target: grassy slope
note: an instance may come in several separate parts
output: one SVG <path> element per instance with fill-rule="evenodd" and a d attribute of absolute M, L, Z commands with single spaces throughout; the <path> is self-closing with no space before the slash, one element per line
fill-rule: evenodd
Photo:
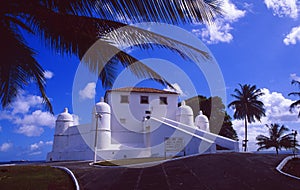
<path fill-rule="evenodd" d="M 50 166 L 8 166 L 6 167 L 0 167 L 0 189 L 3 190 L 8 189 L 6 190 L 26 189 L 35 190 L 51 189 L 62 190 L 73 189 L 75 188 L 72 180 L 67 173 L 59 169 L 48 167 Z"/>

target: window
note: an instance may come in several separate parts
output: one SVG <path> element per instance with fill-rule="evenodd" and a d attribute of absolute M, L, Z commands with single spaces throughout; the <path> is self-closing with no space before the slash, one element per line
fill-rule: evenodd
<path fill-rule="evenodd" d="M 121 95 L 121 98 L 120 103 L 129 103 L 129 96 L 127 95 Z"/>
<path fill-rule="evenodd" d="M 140 99 L 140 103 L 143 104 L 149 104 L 149 100 L 148 96 L 141 96 Z"/>
<path fill-rule="evenodd" d="M 121 124 L 125 124 L 126 123 L 126 119 L 124 118 L 120 118 L 120 122 Z"/>
<path fill-rule="evenodd" d="M 167 99 L 167 97 L 160 97 L 160 104 L 165 105 L 167 105 L 168 104 Z"/>

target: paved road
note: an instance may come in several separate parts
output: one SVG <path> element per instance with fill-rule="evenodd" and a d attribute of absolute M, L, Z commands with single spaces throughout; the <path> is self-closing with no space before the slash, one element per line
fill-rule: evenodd
<path fill-rule="evenodd" d="M 300 190 L 300 180 L 292 179 L 281 174 L 275 170 L 276 167 L 285 156 L 281 155 L 278 156 L 274 155 L 235 153 L 222 153 L 224 154 L 203 155 L 167 162 L 152 167 L 142 168 L 128 168 L 124 167 L 108 168 L 98 168 L 89 166 L 86 162 L 76 163 L 53 163 L 56 165 L 62 165 L 67 167 L 73 171 L 79 182 L 81 189 L 93 189 L 97 190 L 108 189 L 115 189 L 119 190 L 128 189 L 145 189 L 149 190 L 158 189 L 179 189 L 230 190 L 251 190 L 255 189 L 272 190 Z"/>

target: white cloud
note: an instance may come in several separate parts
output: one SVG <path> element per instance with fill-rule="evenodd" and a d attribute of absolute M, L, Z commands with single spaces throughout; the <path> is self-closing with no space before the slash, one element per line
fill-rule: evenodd
<path fill-rule="evenodd" d="M 275 16 L 283 17 L 285 16 L 296 19 L 298 16 L 297 0 L 264 0 L 264 2 L 268 9 L 272 9 Z"/>
<path fill-rule="evenodd" d="M 0 132 L 2 132 L 2 126 L 0 126 Z"/>
<path fill-rule="evenodd" d="M 28 137 L 39 136 L 44 132 L 44 129 L 40 127 L 38 127 L 34 125 L 25 125 L 21 126 L 18 130 L 17 128 L 16 133 L 22 134 L 28 136 Z"/>
<path fill-rule="evenodd" d="M 45 141 L 40 141 L 37 143 L 32 144 L 31 143 L 30 148 L 31 151 L 42 150 L 40 149 L 46 145 L 52 145 L 53 143 L 53 141 L 49 141 L 43 142 Z"/>
<path fill-rule="evenodd" d="M 294 45 L 298 42 L 296 41 L 300 41 L 300 26 L 296 27 L 293 27 L 289 34 L 287 35 L 286 36 L 283 41 L 285 45 L 290 45 L 290 44 Z"/>
<path fill-rule="evenodd" d="M 293 80 L 298 81 L 300 82 L 300 77 L 298 76 L 294 73 L 292 74 L 290 74 L 290 78 Z"/>
<path fill-rule="evenodd" d="M 40 148 L 40 147 L 44 145 L 44 142 L 43 141 L 39 141 L 38 143 L 31 144 L 30 146 L 30 150 L 36 150 Z"/>
<path fill-rule="evenodd" d="M 90 82 L 92 83 L 88 83 L 84 88 L 85 89 L 80 90 L 79 93 L 81 99 L 93 99 L 95 97 L 96 93 L 96 83 L 94 82 Z"/>
<path fill-rule="evenodd" d="M 224 12 L 225 12 L 224 15 L 224 19 L 227 21 L 231 22 L 235 22 L 239 20 L 241 18 L 245 16 L 246 11 L 237 9 L 235 5 L 229 0 L 224 0 L 222 4 Z"/>
<path fill-rule="evenodd" d="M 13 144 L 11 143 L 3 143 L 0 147 L 0 151 L 2 152 L 6 152 L 7 151 L 13 147 Z"/>
<path fill-rule="evenodd" d="M 245 16 L 246 12 L 245 10 L 240 10 L 229 0 L 224 0 L 222 4 L 224 13 L 224 17 L 217 18 L 212 25 L 207 25 L 206 28 L 198 29 L 193 29 L 192 31 L 195 35 L 200 37 L 201 36 L 204 41 L 210 44 L 219 43 L 219 42 L 223 42 L 230 43 L 233 38 L 232 34 L 229 32 L 234 28 L 230 25 L 235 22 L 236 22 L 241 18 Z"/>
<path fill-rule="evenodd" d="M 53 143 L 53 141 L 49 141 L 43 142 L 45 141 L 40 141 L 36 143 L 30 145 L 29 148 L 30 149 L 28 153 L 27 151 L 28 155 L 32 156 L 37 155 L 38 155 L 42 154 L 43 148 L 46 146 L 51 146 Z"/>
<path fill-rule="evenodd" d="M 46 141 L 45 144 L 48 145 L 53 145 L 53 141 Z"/>
<path fill-rule="evenodd" d="M 28 94 L 22 92 L 16 99 L 9 108 L 5 109 L 0 112 L 0 120 L 6 120 L 10 121 L 12 125 L 15 125 L 17 129 L 15 131 L 16 133 L 23 134 L 27 136 L 40 136 L 44 131 L 43 127 L 54 128 L 56 119 L 53 115 L 48 112 L 45 112 L 39 109 L 39 108 L 43 107 L 43 99 L 39 96 Z"/>
<path fill-rule="evenodd" d="M 56 119 L 53 115 L 48 112 L 44 112 L 40 110 L 36 110 L 30 114 L 26 115 L 22 118 L 15 118 L 15 121 L 13 121 L 14 123 L 22 125 L 29 125 L 42 126 L 46 126 L 52 128 L 56 127 L 55 126 L 55 123 Z"/>
<path fill-rule="evenodd" d="M 51 79 L 54 75 L 54 73 L 48 70 L 47 69 L 44 73 L 44 77 L 47 79 Z"/>
<path fill-rule="evenodd" d="M 220 42 L 224 42 L 229 43 L 233 38 L 232 33 L 231 35 L 230 30 L 232 30 L 232 28 L 229 23 L 224 22 L 224 20 L 222 19 L 217 19 L 214 24 L 203 29 L 197 31 L 193 30 L 192 32 L 197 35 L 201 34 L 202 39 L 207 42 L 207 43 L 212 44 Z"/>
<path fill-rule="evenodd" d="M 261 122 L 258 121 L 254 123 L 249 124 L 248 127 L 249 151 L 254 151 L 258 148 L 255 143 L 256 143 L 256 136 L 262 134 L 268 136 L 268 130 L 265 124 L 270 124 L 274 123 L 285 124 L 283 125 L 294 123 L 300 123 L 297 116 L 297 113 L 292 113 L 289 111 L 289 107 L 293 101 L 284 97 L 281 93 L 275 92 L 271 92 L 267 89 L 263 87 L 262 92 L 265 94 L 259 98 L 264 103 L 266 112 L 266 117 L 261 118 Z M 244 137 L 244 120 L 233 120 L 233 125 L 241 141 Z"/>
<path fill-rule="evenodd" d="M 26 95 L 23 93 L 21 93 L 12 104 L 12 114 L 22 113 L 23 114 L 28 112 L 31 106 L 32 107 L 41 107 L 43 101 L 42 97 L 34 95 Z"/>

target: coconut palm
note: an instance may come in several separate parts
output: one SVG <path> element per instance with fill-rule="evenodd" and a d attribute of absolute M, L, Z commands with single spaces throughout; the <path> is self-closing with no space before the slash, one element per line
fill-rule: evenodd
<path fill-rule="evenodd" d="M 239 84 L 240 88 L 241 89 L 236 89 L 234 90 L 235 94 L 231 94 L 236 100 L 232 101 L 228 106 L 234 109 L 234 118 L 237 119 L 244 119 L 245 125 L 245 137 L 243 145 L 244 147 L 244 151 L 247 151 L 247 141 L 248 143 L 247 134 L 247 124 L 250 123 L 255 122 L 255 119 L 256 120 L 260 121 L 261 117 L 266 115 L 265 114 L 264 103 L 257 99 L 265 93 L 260 92 L 262 91 L 261 90 L 256 88 L 256 85 L 251 85 L 247 84 L 243 85 Z"/>
<path fill-rule="evenodd" d="M 298 100 L 297 100 L 290 105 L 290 111 L 292 111 L 297 107 L 300 105 L 300 99 Z M 293 92 L 288 94 L 289 96 L 292 95 L 300 97 L 300 92 Z M 291 83 L 294 84 L 298 85 L 300 88 L 300 81 L 294 80 L 293 79 Z M 298 117 L 300 117 L 300 111 L 298 114 Z"/>
<path fill-rule="evenodd" d="M 24 37 L 24 32 L 40 37 L 45 46 L 61 54 L 76 55 L 81 59 L 90 46 L 96 42 L 99 38 L 102 40 L 102 50 L 110 49 L 110 51 L 118 52 L 108 61 L 104 69 L 103 61 L 95 60 L 90 57 L 86 57 L 85 61 L 91 70 L 98 72 L 104 86 L 110 85 L 112 80 L 116 77 L 113 69 L 116 63 L 121 62 L 124 67 L 136 62 L 130 69 L 138 76 L 145 76 L 153 78 L 162 83 L 168 84 L 163 78 L 133 57 L 118 48 L 121 44 L 135 45 L 138 40 L 141 45 L 137 46 L 142 49 L 157 47 L 168 48 L 184 57 L 191 53 L 200 54 L 207 57 L 207 54 L 185 44 L 183 44 L 173 39 L 167 38 L 129 25 L 125 30 L 120 30 L 114 33 L 111 32 L 126 26 L 129 22 L 151 21 L 172 23 L 211 22 L 214 17 L 220 12 L 219 5 L 216 0 L 188 0 L 184 1 L 178 0 L 167 1 L 159 0 L 133 0 L 129 1 L 125 0 L 70 0 L 66 1 L 52 0 L 33 0 L 29 1 L 21 0 L 2 0 L 0 10 L 0 23 L 1 55 L 2 61 L 0 65 L 0 98 L 2 107 L 9 105 L 23 87 L 29 84 L 29 81 L 34 81 L 37 85 L 42 96 L 48 108 L 52 113 L 52 107 L 50 102 L 45 93 L 45 79 L 43 74 L 44 70 L 37 61 L 35 57 L 37 52 L 29 46 Z M 109 33 L 110 37 L 102 38 Z M 175 44 L 178 48 L 172 49 Z"/>
<path fill-rule="evenodd" d="M 289 131 L 289 129 L 283 125 L 280 126 L 279 124 L 275 123 L 276 124 L 266 125 L 267 126 L 269 130 L 269 137 L 262 135 L 258 135 L 255 139 L 259 142 L 255 143 L 260 146 L 257 150 L 268 149 L 273 147 L 274 148 L 275 148 L 277 155 L 278 153 L 278 151 L 282 149 L 281 148 L 289 149 L 294 148 L 296 148 L 296 146 L 299 146 L 296 140 L 296 142 L 295 142 L 293 133 L 285 134 L 285 133 Z"/>

